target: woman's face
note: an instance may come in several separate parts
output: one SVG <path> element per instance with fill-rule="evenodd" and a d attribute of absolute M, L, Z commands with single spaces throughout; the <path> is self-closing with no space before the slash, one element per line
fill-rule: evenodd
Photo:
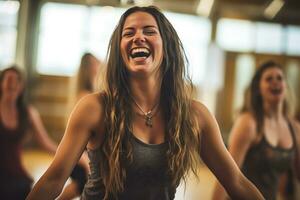
<path fill-rule="evenodd" d="M 19 96 L 23 89 L 23 84 L 21 80 L 20 79 L 19 74 L 14 71 L 10 70 L 6 72 L 5 73 L 2 82 L 1 87 L 2 91 L 2 95 L 4 94 L 10 96 L 16 97 L 17 98 Z"/>
<path fill-rule="evenodd" d="M 153 72 L 157 72 L 162 62 L 163 54 L 163 45 L 162 40 L 157 23 L 155 19 L 151 14 L 144 12 L 139 11 L 131 14 L 126 18 L 122 32 L 121 41 L 121 54 L 124 62 L 128 70 L 132 74 L 153 74 Z"/>
<path fill-rule="evenodd" d="M 272 67 L 270 68 L 265 70 L 262 75 L 260 82 L 260 92 L 262 96 L 263 100 L 272 103 L 278 103 L 284 100 L 286 91 L 286 84 L 285 80 L 284 75 L 281 69 L 277 67 Z"/>

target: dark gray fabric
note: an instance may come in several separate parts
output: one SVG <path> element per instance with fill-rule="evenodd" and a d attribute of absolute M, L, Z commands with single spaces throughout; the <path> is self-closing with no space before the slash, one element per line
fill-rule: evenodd
<path fill-rule="evenodd" d="M 289 149 L 285 149 L 271 146 L 266 140 L 264 136 L 256 146 L 251 147 L 245 158 L 242 170 L 246 177 L 256 185 L 256 186 L 262 193 L 267 200 L 275 200 L 278 189 L 279 180 L 279 176 L 283 173 L 288 171 L 292 167 L 292 163 L 295 151 L 295 143 L 294 132 L 289 122 L 289 126 L 293 139 L 293 147 Z"/>
<path fill-rule="evenodd" d="M 167 165 L 166 152 L 168 147 L 168 143 L 156 144 L 145 144 L 130 133 L 130 140 L 133 150 L 133 159 L 131 163 L 125 159 L 127 176 L 125 182 L 125 190 L 117 196 L 119 200 L 169 200 L 174 199 L 176 189 L 171 188 L 167 174 Z M 90 161 L 90 165 L 91 173 L 88 178 L 88 181 L 85 186 L 81 199 L 84 200 L 96 200 L 103 199 L 104 193 L 104 186 L 101 178 L 100 167 L 100 163 L 103 157 L 100 147 L 99 149 L 93 150 L 87 150 Z"/>

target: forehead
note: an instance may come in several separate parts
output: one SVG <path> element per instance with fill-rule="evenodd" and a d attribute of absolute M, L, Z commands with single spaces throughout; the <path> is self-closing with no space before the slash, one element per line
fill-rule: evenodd
<path fill-rule="evenodd" d="M 141 11 L 137 11 L 129 15 L 125 20 L 124 26 L 123 29 L 135 27 L 140 26 L 144 27 L 145 26 L 151 26 L 158 27 L 157 23 L 154 17 L 150 14 L 146 12 Z"/>
<path fill-rule="evenodd" d="M 10 76 L 14 76 L 19 77 L 19 75 L 16 71 L 12 70 L 9 70 L 5 72 L 4 77 Z"/>
<path fill-rule="evenodd" d="M 264 71 L 262 75 L 263 76 L 275 75 L 280 74 L 282 75 L 283 73 L 282 69 L 281 69 L 276 66 L 269 68 Z"/>

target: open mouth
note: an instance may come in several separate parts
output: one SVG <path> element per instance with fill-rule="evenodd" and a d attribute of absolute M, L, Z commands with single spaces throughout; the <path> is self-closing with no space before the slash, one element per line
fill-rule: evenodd
<path fill-rule="evenodd" d="M 130 57 L 134 58 L 141 57 L 148 58 L 151 54 L 149 50 L 149 49 L 142 47 L 138 47 L 140 48 L 133 48 L 130 53 Z"/>
<path fill-rule="evenodd" d="M 277 89 L 272 89 L 270 90 L 273 95 L 278 95 L 282 93 L 282 89 L 276 88 Z"/>

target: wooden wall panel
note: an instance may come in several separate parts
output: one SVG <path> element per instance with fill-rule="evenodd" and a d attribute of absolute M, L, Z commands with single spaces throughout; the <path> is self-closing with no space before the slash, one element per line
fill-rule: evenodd
<path fill-rule="evenodd" d="M 44 75 L 40 75 L 35 82 L 32 91 L 32 97 L 31 97 L 33 105 L 37 108 L 40 114 L 45 126 L 51 137 L 58 141 L 62 138 L 66 125 L 67 120 L 69 116 L 70 111 L 69 102 L 70 101 L 71 85 L 73 83 L 69 77 L 63 77 Z"/>

